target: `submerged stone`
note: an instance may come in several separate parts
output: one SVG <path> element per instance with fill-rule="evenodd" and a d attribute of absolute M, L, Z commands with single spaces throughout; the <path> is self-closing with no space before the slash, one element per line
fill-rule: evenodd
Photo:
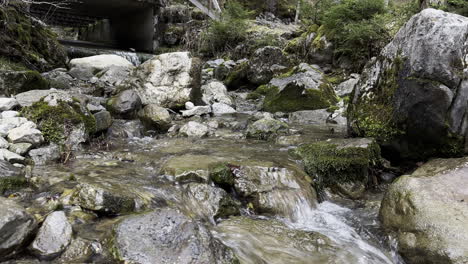
<path fill-rule="evenodd" d="M 228 248 L 212 237 L 205 227 L 174 209 L 164 208 L 147 213 L 126 217 L 120 223 L 115 226 L 114 231 L 115 236 L 112 240 L 113 252 L 115 260 L 135 263 L 166 263 L 195 264 L 218 263 L 222 264 L 235 263 L 235 258 Z"/>

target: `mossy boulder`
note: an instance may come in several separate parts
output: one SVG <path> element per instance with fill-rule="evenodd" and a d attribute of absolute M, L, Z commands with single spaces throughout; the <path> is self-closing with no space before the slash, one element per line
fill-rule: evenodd
<path fill-rule="evenodd" d="M 369 179 L 370 171 L 380 165 L 380 149 L 375 140 L 368 138 L 360 138 L 356 139 L 333 139 L 300 146 L 295 152 L 301 157 L 304 163 L 306 171 L 313 179 L 315 188 L 320 191 L 328 187 L 335 187 L 342 188 L 344 183 L 356 183 L 367 184 Z"/>
<path fill-rule="evenodd" d="M 237 65 L 232 69 L 230 71 L 227 75 L 227 76 L 223 81 L 223 82 L 227 87 L 228 89 L 232 90 L 236 90 L 243 87 L 247 87 L 251 86 L 251 85 L 248 79 L 249 63 L 246 61 Z"/>
<path fill-rule="evenodd" d="M 388 189 L 382 202 L 379 216 L 384 228 L 393 233 L 398 241 L 398 250 L 408 263 L 424 263 L 433 264 L 437 263 L 460 264 L 468 262 L 468 209 L 467 203 L 468 177 L 468 157 L 452 159 L 434 159 L 423 165 L 410 175 L 401 176 Z"/>
<path fill-rule="evenodd" d="M 255 92 L 265 95 L 263 105 L 263 109 L 269 112 L 293 112 L 303 110 L 312 110 L 328 108 L 338 102 L 332 84 L 328 81 L 326 77 L 320 70 L 305 64 L 300 65 L 289 72 L 271 80 L 266 86 L 260 86 Z"/>
<path fill-rule="evenodd" d="M 50 85 L 48 81 L 42 77 L 40 73 L 36 71 L 27 69 L 27 68 L 20 64 L 12 62 L 5 58 L 0 57 L 0 93 L 9 96 L 32 90 L 42 90 L 49 89 Z"/>
<path fill-rule="evenodd" d="M 263 140 L 267 140 L 275 138 L 280 135 L 284 135 L 288 133 L 289 126 L 285 123 L 281 121 L 270 118 L 263 118 L 249 125 L 247 131 L 247 137 L 257 139 Z"/>
<path fill-rule="evenodd" d="M 466 118 L 468 106 L 468 87 L 466 59 L 466 51 L 468 44 L 465 40 L 468 33 L 468 18 L 434 9 L 426 9 L 412 17 L 375 59 L 369 62 L 353 92 L 352 99 L 348 112 L 349 127 L 352 135 L 376 138 L 384 151 L 396 159 L 425 159 L 432 156 L 461 156 L 464 151 L 464 144 L 468 129 Z"/>
<path fill-rule="evenodd" d="M 94 134 L 96 131 L 96 121 L 94 117 L 86 108 L 81 106 L 80 103 L 73 101 L 72 102 L 58 101 L 56 105 L 51 105 L 43 100 L 41 101 L 34 103 L 30 106 L 24 107 L 21 112 L 21 115 L 27 118 L 37 124 L 43 135 L 46 142 L 61 144 L 65 143 L 73 133 L 74 128 L 80 127 L 84 127 L 86 135 Z"/>
<path fill-rule="evenodd" d="M 14 3 L 16 4 L 10 4 L 0 9 L 0 21 L 5 21 L 4 25 L 0 29 L 0 57 L 4 57 L 14 62 L 20 63 L 30 69 L 42 72 L 50 70 L 54 68 L 63 67 L 66 61 L 66 54 L 63 48 L 58 42 L 54 33 L 48 29 L 39 21 L 27 15 L 27 8 L 25 5 Z"/>

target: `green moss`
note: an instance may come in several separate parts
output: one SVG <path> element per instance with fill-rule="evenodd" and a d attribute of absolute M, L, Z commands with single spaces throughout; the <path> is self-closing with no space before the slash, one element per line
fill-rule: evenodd
<path fill-rule="evenodd" d="M 298 148 L 296 152 L 303 159 L 306 171 L 313 179 L 314 185 L 318 191 L 322 191 L 323 188 L 332 186 L 337 183 L 358 182 L 366 183 L 368 179 L 368 172 L 371 168 L 380 164 L 380 148 L 375 142 L 366 148 L 348 146 L 340 147 L 340 143 L 326 142 L 325 141 L 304 145 Z"/>
<path fill-rule="evenodd" d="M 221 163 L 223 164 L 218 164 L 214 166 L 214 167 L 210 169 L 210 179 L 216 184 L 224 188 L 229 188 L 233 186 L 234 184 L 234 176 L 230 168 L 227 164 Z"/>
<path fill-rule="evenodd" d="M 261 98 L 262 96 L 262 95 L 255 91 L 252 92 L 251 92 L 247 95 L 246 99 L 251 100 L 257 100 Z"/>
<path fill-rule="evenodd" d="M 49 106 L 45 101 L 39 101 L 28 107 L 24 107 L 21 112 L 21 115 L 38 124 L 39 128 L 42 132 L 46 142 L 52 142 L 60 144 L 66 139 L 71 131 L 72 127 L 83 123 L 87 133 L 91 134 L 96 131 L 96 122 L 94 116 L 89 113 L 85 113 L 81 110 L 80 106 L 75 103 L 70 105 L 65 102 L 59 102 L 57 106 Z"/>
<path fill-rule="evenodd" d="M 249 66 L 248 62 L 244 62 L 240 64 L 234 67 L 234 68 L 228 75 L 224 81 L 224 84 L 230 89 L 237 89 L 243 86 L 246 86 L 249 82 L 247 78 L 247 74 L 248 72 Z"/>
<path fill-rule="evenodd" d="M 404 133 L 397 126 L 393 116 L 393 97 L 398 87 L 398 82 L 399 74 L 402 68 L 403 60 L 397 57 L 393 60 L 393 65 L 383 73 L 378 83 L 369 96 L 362 96 L 356 104 L 351 105 L 348 109 L 348 114 L 354 122 L 352 128 L 355 133 L 361 136 L 372 137 L 376 138 L 382 142 L 388 142 Z"/>
<path fill-rule="evenodd" d="M 26 187 L 28 184 L 27 179 L 23 177 L 7 177 L 5 178 L 0 178 L 0 194 L 3 194 L 8 191 L 15 191 L 22 188 Z"/>
<path fill-rule="evenodd" d="M 290 83 L 280 92 L 278 88 L 273 86 L 269 87 L 265 98 L 263 107 L 266 111 L 273 112 L 292 112 L 302 110 L 314 110 L 327 108 L 334 104 L 336 104 L 337 100 L 332 87 L 328 84 L 320 85 L 318 89 L 308 89 L 304 91 L 303 87 L 295 83 Z"/>

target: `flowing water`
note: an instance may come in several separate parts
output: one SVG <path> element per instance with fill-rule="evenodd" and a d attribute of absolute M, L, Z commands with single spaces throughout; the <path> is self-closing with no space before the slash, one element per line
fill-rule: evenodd
<path fill-rule="evenodd" d="M 248 208 L 244 208 L 242 216 L 234 217 L 216 222 L 212 219 L 208 225 L 214 235 L 233 250 L 243 263 L 370 263 L 392 263 L 399 264 L 403 263 L 393 249 L 389 239 L 383 236 L 377 218 L 379 195 L 370 199 L 369 203 L 375 205 L 361 208 L 355 206 L 353 201 L 346 205 L 330 201 L 317 204 L 314 198 L 310 198 L 301 181 L 294 180 L 291 175 L 304 175 L 303 171 L 298 173 L 299 162 L 290 155 L 288 150 L 294 146 L 254 140 L 238 139 L 233 131 L 228 131 L 216 138 L 199 139 L 158 137 L 154 138 L 147 137 L 112 141 L 111 145 L 99 148 L 93 147 L 77 154 L 75 158 L 70 164 L 39 167 L 33 172 L 34 176 L 46 182 L 48 187 L 43 190 L 53 195 L 54 190 L 72 189 L 78 183 L 95 184 L 117 193 L 132 195 L 145 206 L 145 201 L 151 201 L 150 207 L 170 205 L 202 215 L 209 215 L 208 206 L 202 204 L 198 207 L 186 201 L 183 185 L 175 183 L 174 176 L 162 172 L 165 167 L 172 166 L 196 167 L 200 172 L 216 162 L 226 162 L 236 164 L 247 164 L 259 169 L 260 173 L 296 190 L 291 192 L 278 190 L 273 190 L 270 195 L 264 197 L 265 203 L 279 207 L 277 214 L 254 215 Z M 74 227 L 80 236 L 99 241 L 108 231 L 114 220 L 96 218 Z M 309 126 L 298 128 L 303 132 L 299 141 L 313 141 L 333 137 L 342 137 L 339 133 L 331 133 L 329 128 Z M 33 196 L 29 205 L 33 207 L 38 196 Z M 74 180 L 66 180 L 73 176 Z"/>

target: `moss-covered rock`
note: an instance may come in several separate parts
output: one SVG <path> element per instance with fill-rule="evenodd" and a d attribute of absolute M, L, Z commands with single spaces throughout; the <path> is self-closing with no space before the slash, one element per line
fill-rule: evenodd
<path fill-rule="evenodd" d="M 5 57 L 14 62 L 18 62 L 24 65 L 28 68 L 41 72 L 64 66 L 66 61 L 66 55 L 64 50 L 58 42 L 54 33 L 45 27 L 38 21 L 27 15 L 26 10 L 26 6 L 14 3 L 0 9 L 0 21 L 6 22 L 0 29 L 0 56 Z"/>
<path fill-rule="evenodd" d="M 249 64 L 247 61 L 241 63 L 237 65 L 232 69 L 224 80 L 223 83 L 231 90 L 236 90 L 243 87 L 250 86 L 250 83 L 248 79 Z"/>
<path fill-rule="evenodd" d="M 366 138 L 358 139 L 335 139 L 304 145 L 297 149 L 296 153 L 303 159 L 306 171 L 313 179 L 315 188 L 320 191 L 327 187 L 332 187 L 338 184 L 349 183 L 358 183 L 367 184 L 370 170 L 380 164 L 380 149 L 375 140 Z"/>
<path fill-rule="evenodd" d="M 50 85 L 49 82 L 40 75 L 39 72 L 33 70 L 29 70 L 21 65 L 11 63 L 6 59 L 0 57 L 0 93 L 9 96 L 32 90 L 44 90 L 49 89 Z"/>
<path fill-rule="evenodd" d="M 433 9 L 426 9 L 420 13 L 412 17 L 375 59 L 369 62 L 355 88 L 347 115 L 352 135 L 376 138 L 386 152 L 393 154 L 390 158 L 399 159 L 426 159 L 432 156 L 461 156 L 464 151 L 464 143 L 467 133 L 466 118 L 468 83 L 463 73 L 467 68 L 463 60 L 468 47 L 464 37 L 468 32 L 468 19 L 460 16 Z M 434 32 L 426 35 L 425 32 Z"/>
<path fill-rule="evenodd" d="M 83 125 L 87 134 L 92 134 L 96 132 L 96 121 L 94 117 L 87 109 L 82 107 L 78 102 L 70 102 L 58 101 L 57 106 L 52 106 L 42 100 L 28 107 L 24 107 L 21 112 L 21 115 L 36 123 L 43 134 L 45 141 L 62 144 L 67 140 L 74 128 Z"/>
<path fill-rule="evenodd" d="M 286 73 L 281 75 L 277 78 L 272 79 L 268 85 L 259 87 L 255 92 L 266 95 L 263 104 L 263 109 L 270 112 L 293 112 L 303 110 L 314 110 L 327 108 L 337 103 L 337 99 L 333 87 L 324 74 L 317 69 L 311 67 L 306 64 L 301 65 Z"/>
<path fill-rule="evenodd" d="M 216 184 L 224 188 L 229 188 L 233 186 L 234 184 L 234 174 L 232 173 L 231 166 L 225 163 L 220 163 L 222 164 L 217 164 L 210 169 L 210 179 Z"/>

